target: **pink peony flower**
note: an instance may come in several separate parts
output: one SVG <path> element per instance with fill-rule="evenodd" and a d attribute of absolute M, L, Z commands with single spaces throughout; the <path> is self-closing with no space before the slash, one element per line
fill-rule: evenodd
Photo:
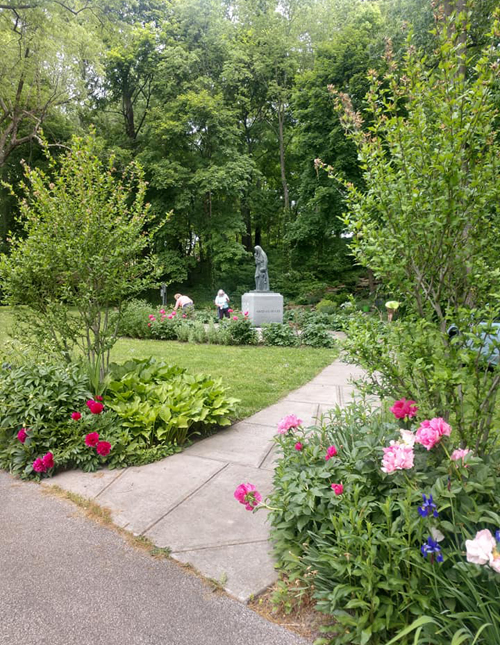
<path fill-rule="evenodd" d="M 463 464 L 465 456 L 471 452 L 469 449 L 465 448 L 466 449 L 455 449 L 452 453 L 450 457 L 451 460 L 456 461 L 460 460 L 461 459 Z"/>
<path fill-rule="evenodd" d="M 262 501 L 262 497 L 254 485 L 249 483 L 245 484 L 238 486 L 234 493 L 234 496 L 237 501 L 245 505 L 246 510 L 252 510 L 258 506 L 258 504 Z"/>
<path fill-rule="evenodd" d="M 24 444 L 28 436 L 25 428 L 22 428 L 18 431 L 17 436 L 18 440 L 22 443 Z"/>
<path fill-rule="evenodd" d="M 243 314 L 244 316 L 248 316 L 249 314 L 248 310 L 247 312 L 246 310 Z"/>
<path fill-rule="evenodd" d="M 238 320 L 238 317 L 237 316 L 233 316 L 233 320 L 236 321 Z"/>
<path fill-rule="evenodd" d="M 53 468 L 54 466 L 53 454 L 50 451 L 43 456 L 42 461 L 45 468 L 48 469 Z"/>
<path fill-rule="evenodd" d="M 440 436 L 450 436 L 451 432 L 451 426 L 441 418 L 432 418 L 429 423 L 431 427 L 435 429 L 439 432 Z"/>
<path fill-rule="evenodd" d="M 404 445 L 391 441 L 390 446 L 384 448 L 384 454 L 382 462 L 382 471 L 389 474 L 397 470 L 409 469 L 413 467 L 414 454 L 411 446 Z"/>
<path fill-rule="evenodd" d="M 96 446 L 99 441 L 99 435 L 96 431 L 91 433 L 87 434 L 85 438 L 85 444 L 90 447 L 92 447 Z"/>
<path fill-rule="evenodd" d="M 146 326 L 151 327 L 151 323 L 147 323 L 149 324 Z"/>
<path fill-rule="evenodd" d="M 175 316 L 177 312 L 175 311 L 173 311 L 171 315 L 174 316 Z"/>
<path fill-rule="evenodd" d="M 156 319 L 154 315 L 149 315 L 149 319 L 152 321 L 155 321 Z"/>
<path fill-rule="evenodd" d="M 415 404 L 415 401 L 402 398 L 394 403 L 390 410 L 394 415 L 397 419 L 412 418 L 417 414 L 418 408 Z"/>
<path fill-rule="evenodd" d="M 110 453 L 111 449 L 111 445 L 109 442 L 105 441 L 98 441 L 96 446 L 96 450 L 98 454 L 102 456 L 106 456 Z"/>
<path fill-rule="evenodd" d="M 71 414 L 71 418 L 76 421 L 80 420 L 82 415 L 78 412 L 74 412 Z"/>
<path fill-rule="evenodd" d="M 485 529 L 478 532 L 473 540 L 465 540 L 467 555 L 467 561 L 473 563 L 483 565 L 489 562 L 492 553 L 496 546 L 496 540 L 488 529 Z"/>
<path fill-rule="evenodd" d="M 303 444 L 301 442 L 297 442 L 294 447 L 295 447 L 295 450 L 300 451 L 303 449 Z"/>
<path fill-rule="evenodd" d="M 166 313 L 164 309 L 161 309 L 160 312 L 160 314 L 165 315 L 165 313 Z"/>
<path fill-rule="evenodd" d="M 233 309 L 229 308 L 228 309 L 228 313 L 233 313 Z"/>
<path fill-rule="evenodd" d="M 187 316 L 188 315 L 184 314 L 183 313 L 182 318 L 187 318 Z"/>
<path fill-rule="evenodd" d="M 99 414 L 103 411 L 104 407 L 102 403 L 97 401 L 92 400 L 88 400 L 86 404 L 92 414 Z"/>
<path fill-rule="evenodd" d="M 331 487 L 334 492 L 336 496 L 342 495 L 343 493 L 343 483 L 337 484 L 333 483 L 335 484 L 331 484 Z"/>
<path fill-rule="evenodd" d="M 425 420 L 422 422 L 417 430 L 415 438 L 416 443 L 423 445 L 428 450 L 434 447 L 440 441 L 442 436 L 449 436 L 451 433 L 451 427 L 441 418 L 434 418 L 430 420 Z"/>
<path fill-rule="evenodd" d="M 101 402 L 103 401 L 103 397 L 99 395 L 95 397 L 96 401 L 100 401 Z"/>
<path fill-rule="evenodd" d="M 169 316 L 168 314 L 168 319 L 172 319 L 173 317 L 173 316 L 171 313 Z"/>
<path fill-rule="evenodd" d="M 296 415 L 292 414 L 287 416 L 280 420 L 277 427 L 277 432 L 280 434 L 284 434 L 288 432 L 292 428 L 300 426 L 303 423 L 301 419 L 298 419 Z"/>
<path fill-rule="evenodd" d="M 43 473 L 46 472 L 46 467 L 43 462 L 42 458 L 38 457 L 40 458 L 35 459 L 32 466 L 34 471 L 39 473 Z"/>
<path fill-rule="evenodd" d="M 325 456 L 325 460 L 328 460 L 337 455 L 337 450 L 335 446 L 333 445 L 329 447 L 328 446 L 327 451 Z"/>

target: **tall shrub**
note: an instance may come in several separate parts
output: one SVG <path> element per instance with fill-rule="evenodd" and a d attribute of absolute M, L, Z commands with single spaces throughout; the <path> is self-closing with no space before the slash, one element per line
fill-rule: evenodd
<path fill-rule="evenodd" d="M 494 93 L 499 77 L 498 53 L 494 45 L 500 32 L 498 21 L 494 24 L 491 42 L 467 72 L 465 68 L 468 15 L 464 12 L 437 21 L 437 47 L 432 62 L 420 54 L 410 41 L 400 70 L 393 59 L 389 44 L 386 54 L 386 74 L 382 77 L 370 71 L 371 86 L 367 96 L 367 120 L 353 110 L 349 97 L 332 89 L 346 132 L 357 146 L 366 189 L 362 191 L 346 182 L 348 210 L 344 222 L 353 235 L 352 250 L 359 263 L 373 270 L 388 292 L 403 302 L 407 320 L 387 328 L 380 343 L 370 329 L 352 328 L 348 345 L 349 356 L 369 372 L 376 393 L 416 397 L 425 409 L 451 418 L 465 441 L 471 419 L 481 419 L 484 427 L 471 438 L 483 447 L 488 440 L 500 378 L 495 362 L 499 349 L 495 328 L 488 325 L 498 317 L 500 306 L 500 272 L 499 177 L 500 143 L 495 128 L 497 112 Z M 461 333 L 451 340 L 446 331 L 453 322 Z M 420 340 L 414 343 L 416 331 Z"/>
<path fill-rule="evenodd" d="M 14 306 L 24 305 L 18 320 L 29 321 L 30 328 L 35 331 L 36 342 L 50 347 L 70 361 L 78 347 L 82 350 L 93 374 L 103 376 L 109 362 L 109 351 L 115 341 L 123 304 L 151 284 L 154 271 L 152 259 L 147 255 L 149 237 L 145 229 L 148 218 L 148 204 L 144 203 L 146 184 L 140 167 L 131 163 L 120 176 L 115 170 L 113 156 L 106 162 L 102 161 L 96 138 L 90 136 L 86 138 L 74 138 L 70 149 L 59 161 L 47 154 L 49 167 L 47 172 L 25 166 L 25 180 L 21 186 L 22 196 L 19 201 L 21 234 L 12 238 L 10 254 L 0 256 L 0 281 L 7 303 Z"/>

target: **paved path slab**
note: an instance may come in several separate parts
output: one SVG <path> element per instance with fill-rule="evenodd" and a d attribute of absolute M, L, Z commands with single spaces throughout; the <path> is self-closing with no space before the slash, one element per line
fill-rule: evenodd
<path fill-rule="evenodd" d="M 253 482 L 264 496 L 271 491 L 274 463 L 277 457 L 273 441 L 277 424 L 286 415 L 295 414 L 310 426 L 327 410 L 351 401 L 355 391 L 348 379 L 363 376 L 359 369 L 336 360 L 309 383 L 291 393 L 275 404 L 215 435 L 198 442 L 183 452 L 153 464 L 116 471 L 103 471 L 93 474 L 77 472 L 64 473 L 45 481 L 45 485 L 55 485 L 93 499 L 110 510 L 114 521 L 132 532 L 145 535 L 158 546 L 171 548 L 173 558 L 193 565 L 204 575 L 224 582 L 227 591 L 244 602 L 277 579 L 270 550 L 269 529 L 264 510 L 252 515 L 233 499 L 234 490 L 241 483 Z"/>

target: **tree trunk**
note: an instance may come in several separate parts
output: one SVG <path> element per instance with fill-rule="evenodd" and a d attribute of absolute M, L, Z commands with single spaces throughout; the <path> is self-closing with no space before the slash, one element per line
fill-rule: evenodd
<path fill-rule="evenodd" d="M 281 178 L 283 190 L 284 209 L 287 213 L 289 209 L 289 191 L 286 176 L 286 161 L 285 156 L 284 133 L 285 106 L 280 101 L 278 111 L 279 139 L 280 165 L 281 173 Z"/>

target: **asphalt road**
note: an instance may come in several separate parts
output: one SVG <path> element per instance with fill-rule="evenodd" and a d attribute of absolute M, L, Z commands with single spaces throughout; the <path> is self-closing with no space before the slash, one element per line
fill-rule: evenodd
<path fill-rule="evenodd" d="M 0 645 L 305 645 L 307 641 L 265 620 L 237 601 L 215 593 L 199 579 L 168 560 L 157 560 L 127 544 L 120 535 L 86 518 L 74 504 L 43 493 L 39 485 L 17 481 L 0 471 Z M 251 560 L 251 547 L 246 547 Z"/>

